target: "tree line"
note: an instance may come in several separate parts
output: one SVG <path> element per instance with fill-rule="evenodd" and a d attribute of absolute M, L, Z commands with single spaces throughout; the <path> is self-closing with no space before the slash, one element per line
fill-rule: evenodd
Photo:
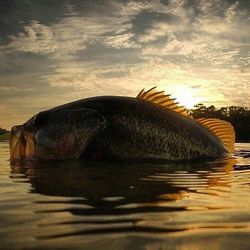
<path fill-rule="evenodd" d="M 0 135 L 3 134 L 8 133 L 8 130 L 5 129 L 0 127 Z"/>
<path fill-rule="evenodd" d="M 217 108 L 216 107 L 212 105 L 208 107 L 207 107 L 203 104 L 199 104 L 195 105 L 193 110 L 192 108 L 190 111 L 191 115 L 195 118 L 216 118 L 230 122 L 233 126 L 235 130 L 236 138 L 236 142 L 250 142 L 250 108 L 238 106 L 233 106 Z"/>

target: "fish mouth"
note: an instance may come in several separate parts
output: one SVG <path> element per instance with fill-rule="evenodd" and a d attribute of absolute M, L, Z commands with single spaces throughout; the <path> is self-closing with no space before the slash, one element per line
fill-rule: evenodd
<path fill-rule="evenodd" d="M 18 125 L 13 127 L 12 126 L 9 143 L 10 151 L 10 162 L 13 166 L 14 165 L 28 159 L 31 159 L 35 154 L 35 145 L 34 132 L 26 131 L 22 125 Z"/>

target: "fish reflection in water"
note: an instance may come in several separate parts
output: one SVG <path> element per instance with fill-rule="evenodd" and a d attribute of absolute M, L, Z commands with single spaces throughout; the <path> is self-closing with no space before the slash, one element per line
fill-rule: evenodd
<path fill-rule="evenodd" d="M 85 228 L 77 231 L 60 234 L 55 233 L 45 237 L 50 238 L 81 234 L 96 234 L 130 232 L 157 233 L 164 233 L 184 231 L 189 229 L 188 225 L 167 225 L 169 213 L 200 209 L 214 209 L 216 205 L 211 203 L 210 205 L 205 204 L 203 208 L 196 206 L 190 207 L 184 204 L 173 203 L 173 201 L 184 200 L 196 193 L 214 195 L 216 194 L 207 190 L 212 187 L 222 187 L 230 188 L 231 181 L 226 174 L 232 172 L 235 161 L 234 158 L 211 163 L 175 164 L 177 163 L 156 165 L 144 164 L 119 164 L 98 163 L 79 161 L 53 162 L 44 162 L 37 165 L 30 164 L 22 166 L 12 166 L 12 174 L 25 174 L 31 184 L 31 192 L 42 194 L 47 196 L 70 197 L 70 200 L 61 202 L 71 204 L 71 207 L 51 209 L 50 205 L 54 203 L 59 204 L 60 200 L 35 201 L 39 204 L 47 204 L 46 209 L 39 209 L 36 213 L 51 213 L 68 212 L 75 216 L 84 216 L 84 221 L 77 219 L 60 223 L 71 224 L 91 223 L 102 225 L 130 223 L 130 225 L 110 228 L 110 226 L 92 229 Z M 150 216 L 147 218 L 146 214 L 157 214 L 153 221 L 147 222 Z M 205 228 L 208 226 L 199 226 Z M 103 216 L 111 216 L 111 218 Z"/>

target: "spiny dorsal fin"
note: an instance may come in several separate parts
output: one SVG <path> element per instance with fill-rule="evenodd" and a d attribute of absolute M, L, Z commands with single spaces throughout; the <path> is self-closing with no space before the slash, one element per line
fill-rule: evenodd
<path fill-rule="evenodd" d="M 192 119 L 192 116 L 189 115 L 187 109 L 183 106 L 178 106 L 178 102 L 175 102 L 175 99 L 171 99 L 170 96 L 171 95 L 166 95 L 165 96 L 164 91 L 156 91 L 156 86 L 146 91 L 143 88 L 137 96 L 136 98 L 139 100 L 141 100 L 156 104 L 167 109 L 174 111 L 179 114 L 181 115 Z"/>
<path fill-rule="evenodd" d="M 221 141 L 228 151 L 228 152 L 233 153 L 234 147 L 235 138 L 235 134 L 233 126 L 228 122 L 219 119 L 213 118 L 200 118 L 195 120 L 201 125 L 205 127 L 216 136 L 217 136 L 220 141 Z"/>

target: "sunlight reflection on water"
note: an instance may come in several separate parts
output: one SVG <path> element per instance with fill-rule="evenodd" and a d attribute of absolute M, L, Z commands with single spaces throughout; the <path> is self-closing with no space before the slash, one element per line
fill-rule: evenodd
<path fill-rule="evenodd" d="M 37 165 L 16 166 L 11 168 L 8 161 L 9 152 L 7 143 L 0 141 L 0 216 L 1 220 L 0 237 L 0 248 L 71 248 L 86 247 L 86 249 L 99 249 L 107 246 L 111 249 L 128 249 L 132 248 L 155 249 L 233 249 L 246 249 L 250 242 L 246 236 L 250 234 L 250 214 L 249 210 L 250 202 L 249 194 L 250 188 L 250 144 L 236 144 L 236 158 L 222 161 L 190 164 L 115 164 L 75 161 L 41 163 Z"/>

